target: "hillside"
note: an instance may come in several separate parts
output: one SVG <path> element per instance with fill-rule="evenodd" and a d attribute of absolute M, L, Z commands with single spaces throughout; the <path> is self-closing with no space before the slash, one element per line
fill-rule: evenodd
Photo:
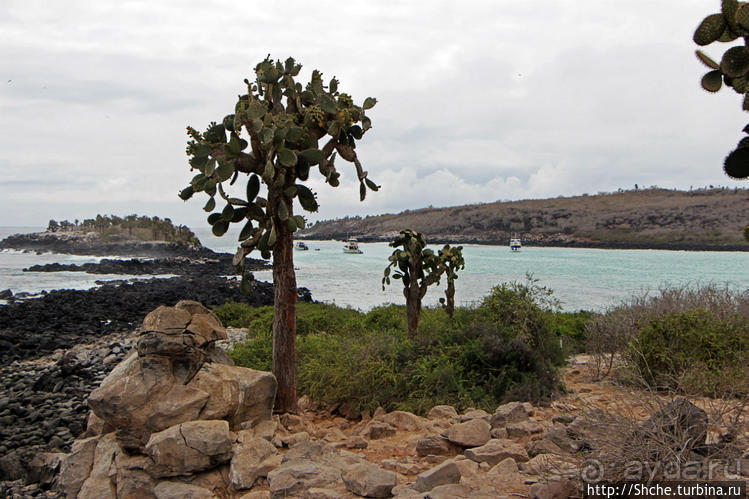
<path fill-rule="evenodd" d="M 423 232 L 431 243 L 462 243 L 507 244 L 512 233 L 518 233 L 524 245 L 626 248 L 749 250 L 749 246 L 743 238 L 744 227 L 749 223 L 749 189 L 704 189 L 685 191 L 651 188 L 647 189 L 567 197 L 409 210 L 400 213 L 322 221 L 299 233 L 301 239 L 342 239 L 356 237 L 363 241 L 391 240 L 401 229 L 410 228 Z"/>

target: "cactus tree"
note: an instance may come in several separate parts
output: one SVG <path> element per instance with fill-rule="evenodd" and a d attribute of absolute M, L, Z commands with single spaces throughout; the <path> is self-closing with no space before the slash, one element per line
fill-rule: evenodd
<path fill-rule="evenodd" d="M 702 87 L 709 92 L 718 92 L 724 84 L 743 96 L 743 111 L 749 111 L 749 3 L 736 0 L 722 0 L 721 12 L 709 15 L 699 24 L 692 38 L 697 45 L 704 46 L 716 42 L 730 42 L 742 38 L 743 45 L 732 46 L 726 50 L 719 64 L 700 50 L 696 51 L 697 57 L 709 70 L 701 80 Z M 745 136 L 739 142 L 736 149 L 727 156 L 724 163 L 724 172 L 732 178 L 741 179 L 749 178 L 749 136 Z M 749 135 L 749 124 L 742 130 Z"/>
<path fill-rule="evenodd" d="M 447 282 L 447 287 L 445 291 L 445 299 L 441 298 L 440 301 L 449 317 L 453 317 L 455 305 L 455 286 L 454 281 L 458 278 L 457 271 L 464 269 L 465 263 L 462 253 L 462 246 L 452 247 L 448 244 L 439 250 L 438 256 L 439 260 L 439 264 L 443 267 Z"/>
<path fill-rule="evenodd" d="M 394 250 L 389 259 L 389 265 L 385 268 L 382 283 L 383 291 L 386 284 L 391 284 L 391 278 L 402 280 L 404 288 L 403 293 L 406 299 L 408 331 L 413 334 L 418 330 L 418 326 L 422 300 L 426 293 L 428 286 L 439 282 L 440 276 L 444 271 L 444 267 L 440 265 L 439 257 L 431 250 L 425 248 L 426 244 L 423 234 L 409 229 L 402 231 L 389 246 L 396 248 L 403 248 Z"/>
<path fill-rule="evenodd" d="M 273 256 L 274 304 L 273 335 L 273 372 L 279 382 L 275 409 L 280 412 L 294 410 L 296 405 L 296 312 L 297 290 L 293 261 L 293 233 L 305 226 L 304 218 L 294 213 L 295 199 L 305 211 L 315 212 L 318 207 L 315 194 L 304 184 L 314 166 L 330 186 L 338 187 L 340 175 L 335 166 L 336 155 L 354 164 L 360 185 L 360 198 L 364 200 L 367 189 L 377 190 L 378 186 L 368 178 L 359 161 L 355 149 L 356 143 L 372 125 L 366 111 L 375 105 L 376 99 L 366 98 L 362 105 L 355 105 L 352 98 L 338 89 L 339 82 L 334 78 L 324 85 L 321 72 L 314 70 L 306 87 L 295 80 L 302 67 L 291 58 L 274 62 L 268 57 L 255 66 L 253 80 L 245 79 L 246 93 L 238 97 L 233 114 L 209 125 L 204 133 L 188 127 L 187 152 L 191 169 L 198 172 L 179 196 L 186 201 L 196 192 L 204 192 L 209 198 L 203 210 L 211 213 L 207 218 L 215 236 L 222 236 L 233 222 L 243 224 L 239 238 L 240 245 L 234 260 L 243 277 L 242 288 L 248 292 L 250 283 L 244 272 L 245 256 L 257 248 L 265 259 Z M 247 178 L 246 188 L 231 187 L 241 175 Z"/>

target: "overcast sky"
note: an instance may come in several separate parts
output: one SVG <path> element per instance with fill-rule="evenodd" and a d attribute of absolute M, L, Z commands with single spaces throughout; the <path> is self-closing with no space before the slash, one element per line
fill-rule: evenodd
<path fill-rule="evenodd" d="M 735 145 L 746 122 L 739 96 L 729 89 L 713 95 L 701 90 L 699 80 L 706 69 L 695 59 L 692 32 L 704 16 L 719 10 L 719 0 L 656 0 L 334 1 L 72 1 L 1 0 L 0 13 L 0 225 L 45 225 L 49 219 L 85 219 L 98 213 L 159 215 L 192 226 L 205 226 L 204 194 L 184 203 L 176 195 L 192 178 L 185 154 L 186 124 L 200 129 L 230 113 L 255 64 L 269 54 L 281 60 L 293 55 L 303 65 L 304 80 L 315 67 L 326 79 L 335 75 L 359 104 L 370 95 L 379 100 L 370 114 L 374 126 L 359 144 L 358 155 L 381 189 L 360 203 L 352 165 L 340 161 L 343 183 L 335 190 L 312 177 L 322 209 L 311 220 L 390 212 L 420 207 L 581 194 L 652 185 L 677 188 L 708 185 L 745 186 L 722 175 L 722 159 Z M 707 47 L 707 53 L 719 58 L 724 47 Z"/>

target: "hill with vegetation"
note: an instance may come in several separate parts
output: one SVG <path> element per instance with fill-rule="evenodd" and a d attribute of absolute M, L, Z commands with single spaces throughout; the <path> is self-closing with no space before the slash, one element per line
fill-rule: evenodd
<path fill-rule="evenodd" d="M 356 237 L 364 241 L 390 241 L 402 229 L 409 228 L 422 232 L 431 243 L 453 242 L 491 244 L 507 244 L 512 234 L 517 232 L 524 245 L 631 248 L 749 250 L 743 234 L 749 219 L 747 213 L 748 189 L 709 188 L 683 191 L 654 188 L 567 197 L 489 203 L 437 208 L 432 207 L 392 214 L 362 217 L 350 217 L 319 222 L 297 234 L 302 239 L 342 239 Z"/>
<path fill-rule="evenodd" d="M 185 225 L 175 225 L 170 219 L 165 218 L 130 215 L 125 217 L 96 215 L 96 218 L 72 221 L 62 221 L 50 220 L 46 231 L 32 234 L 15 234 L 0 241 L 0 248 L 34 251 L 107 256 L 108 255 L 162 257 L 180 256 L 207 257 L 213 256 L 213 252 L 203 247 L 194 233 Z"/>

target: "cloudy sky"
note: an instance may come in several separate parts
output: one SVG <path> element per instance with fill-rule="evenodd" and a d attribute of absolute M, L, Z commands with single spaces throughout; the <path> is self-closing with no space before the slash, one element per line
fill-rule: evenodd
<path fill-rule="evenodd" d="M 255 64 L 269 53 L 275 58 L 295 57 L 303 66 L 305 80 L 314 67 L 341 80 L 341 88 L 360 102 L 372 95 L 380 102 L 370 113 L 374 127 L 359 145 L 359 157 L 382 190 L 359 203 L 353 168 L 342 162 L 343 182 L 337 190 L 313 179 L 322 209 L 311 220 L 499 200 L 554 197 L 653 185 L 677 188 L 710 185 L 745 186 L 722 175 L 722 158 L 734 147 L 746 122 L 739 97 L 729 89 L 713 95 L 700 90 L 699 81 L 705 70 L 694 56 L 693 30 L 704 16 L 719 10 L 719 0 L 660 0 L 330 1 L 74 1 L 1 0 L 0 5 L 0 225 L 45 225 L 49 219 L 89 218 L 97 213 L 157 215 L 196 227 L 206 223 L 202 197 L 183 202 L 176 195 L 192 178 L 184 151 L 186 124 L 200 129 L 230 113 Z M 707 52 L 717 58 L 725 47 L 708 47 Z"/>

